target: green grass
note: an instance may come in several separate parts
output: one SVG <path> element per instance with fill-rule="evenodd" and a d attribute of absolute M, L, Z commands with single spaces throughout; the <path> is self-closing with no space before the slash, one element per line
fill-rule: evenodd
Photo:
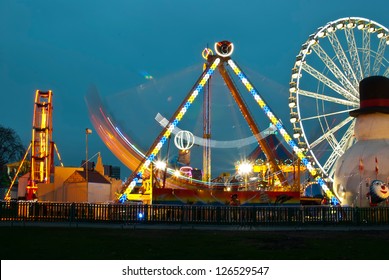
<path fill-rule="evenodd" d="M 366 259 L 388 259 L 389 239 L 389 231 L 292 231 L 233 231 L 191 230 L 185 229 L 169 230 L 156 229 L 80 228 L 36 227 L 0 227 L 0 237 L 2 241 L 1 260 L 48 260 L 52 259 L 69 260 L 106 260 L 137 259 L 141 260 L 156 259 L 179 259 L 184 260 L 199 259 L 203 260 L 212 259 L 238 260 L 251 259 L 286 260 L 300 260 L 345 259 L 349 260 Z"/>

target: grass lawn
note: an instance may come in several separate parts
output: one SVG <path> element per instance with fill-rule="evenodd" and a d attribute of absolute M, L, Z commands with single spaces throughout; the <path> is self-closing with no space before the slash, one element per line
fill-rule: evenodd
<path fill-rule="evenodd" d="M 0 237 L 2 241 L 1 260 L 49 260 L 53 259 L 66 260 L 119 260 L 130 259 L 149 260 L 153 259 L 168 260 L 215 260 L 220 259 L 229 260 L 259 259 L 276 260 L 321 260 L 325 259 L 334 260 L 342 260 L 375 259 L 384 260 L 388 259 L 389 243 L 389 231 L 382 230 L 376 231 L 371 230 L 335 231 L 298 231 L 294 230 L 270 231 L 256 231 L 228 230 L 160 229 L 81 228 L 37 227 L 9 227 L 1 226 L 0 231 Z"/>

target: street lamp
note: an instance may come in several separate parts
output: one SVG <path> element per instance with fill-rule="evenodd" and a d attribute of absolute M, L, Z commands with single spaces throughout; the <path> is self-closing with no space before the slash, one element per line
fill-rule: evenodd
<path fill-rule="evenodd" d="M 89 191 L 88 187 L 89 187 L 88 168 L 89 167 L 88 165 L 88 135 L 92 133 L 92 130 L 88 128 L 87 127 L 85 131 L 86 133 L 86 158 L 85 162 L 86 180 L 86 184 L 87 200 L 89 203 Z"/>

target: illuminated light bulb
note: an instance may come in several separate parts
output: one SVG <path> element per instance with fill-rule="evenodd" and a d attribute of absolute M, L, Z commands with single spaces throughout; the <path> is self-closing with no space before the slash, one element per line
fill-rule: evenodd
<path fill-rule="evenodd" d="M 294 85 L 290 85 L 289 92 L 291 93 L 295 93 L 297 90 L 297 88 L 295 84 Z"/>
<path fill-rule="evenodd" d="M 244 163 L 239 164 L 238 169 L 238 173 L 241 174 L 247 174 L 251 172 L 253 168 L 253 165 L 251 163 L 247 162 L 242 162 Z"/>
<path fill-rule="evenodd" d="M 288 103 L 289 108 L 293 108 L 296 107 L 296 98 L 294 97 L 290 97 L 289 100 L 289 105 Z"/>
<path fill-rule="evenodd" d="M 294 137 L 296 139 L 300 137 L 301 135 L 301 131 L 302 133 L 301 128 L 294 128 L 293 138 Z"/>
<path fill-rule="evenodd" d="M 296 58 L 295 66 L 296 65 L 297 66 L 301 66 L 303 62 L 303 56 L 302 55 L 298 55 Z"/>
<path fill-rule="evenodd" d="M 317 39 L 315 38 L 315 34 L 311 34 L 309 37 L 309 41 L 308 39 L 310 45 L 316 44 L 317 43 Z"/>
<path fill-rule="evenodd" d="M 385 34 L 383 30 L 379 31 L 381 32 L 378 32 L 377 36 L 379 39 L 383 38 Z"/>
<path fill-rule="evenodd" d="M 344 24 L 345 23 L 341 22 L 337 24 L 336 27 L 338 29 L 343 29 L 344 28 Z"/>
<path fill-rule="evenodd" d="M 166 162 L 162 161 L 158 160 L 160 161 L 158 161 L 155 163 L 155 167 L 160 170 L 164 170 L 165 169 L 167 165 L 166 166 Z"/>
<path fill-rule="evenodd" d="M 354 22 L 350 21 L 351 22 L 347 23 L 346 27 L 347 25 L 347 28 L 351 29 L 355 27 L 356 25 Z"/>
<path fill-rule="evenodd" d="M 292 123 L 296 123 L 298 119 L 298 117 L 297 113 L 293 113 L 295 112 L 291 113 L 290 122 Z"/>
<path fill-rule="evenodd" d="M 367 30 L 370 34 L 371 33 L 375 31 L 376 29 L 374 25 L 370 25 Z"/>
<path fill-rule="evenodd" d="M 320 38 L 322 38 L 326 36 L 326 33 L 323 31 L 321 31 L 317 33 L 317 36 Z"/>
<path fill-rule="evenodd" d="M 290 88 L 295 87 L 296 87 L 296 82 L 292 81 L 289 83 Z"/>
<path fill-rule="evenodd" d="M 327 28 L 327 32 L 331 33 L 335 31 L 335 30 L 334 26 L 330 26 Z"/>
<path fill-rule="evenodd" d="M 301 76 L 301 74 L 299 74 L 299 70 L 297 68 L 293 68 L 292 71 L 292 78 L 295 79 L 302 77 Z"/>

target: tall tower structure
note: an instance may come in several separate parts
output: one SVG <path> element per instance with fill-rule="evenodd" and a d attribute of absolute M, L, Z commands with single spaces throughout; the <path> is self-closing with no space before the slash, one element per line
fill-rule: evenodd
<path fill-rule="evenodd" d="M 35 96 L 31 147 L 31 168 L 30 179 L 26 191 L 26 200 L 32 200 L 37 197 L 38 183 L 51 183 L 51 176 L 54 172 L 54 162 L 53 158 L 54 144 L 52 140 L 52 91 L 43 91 L 37 90 Z"/>

